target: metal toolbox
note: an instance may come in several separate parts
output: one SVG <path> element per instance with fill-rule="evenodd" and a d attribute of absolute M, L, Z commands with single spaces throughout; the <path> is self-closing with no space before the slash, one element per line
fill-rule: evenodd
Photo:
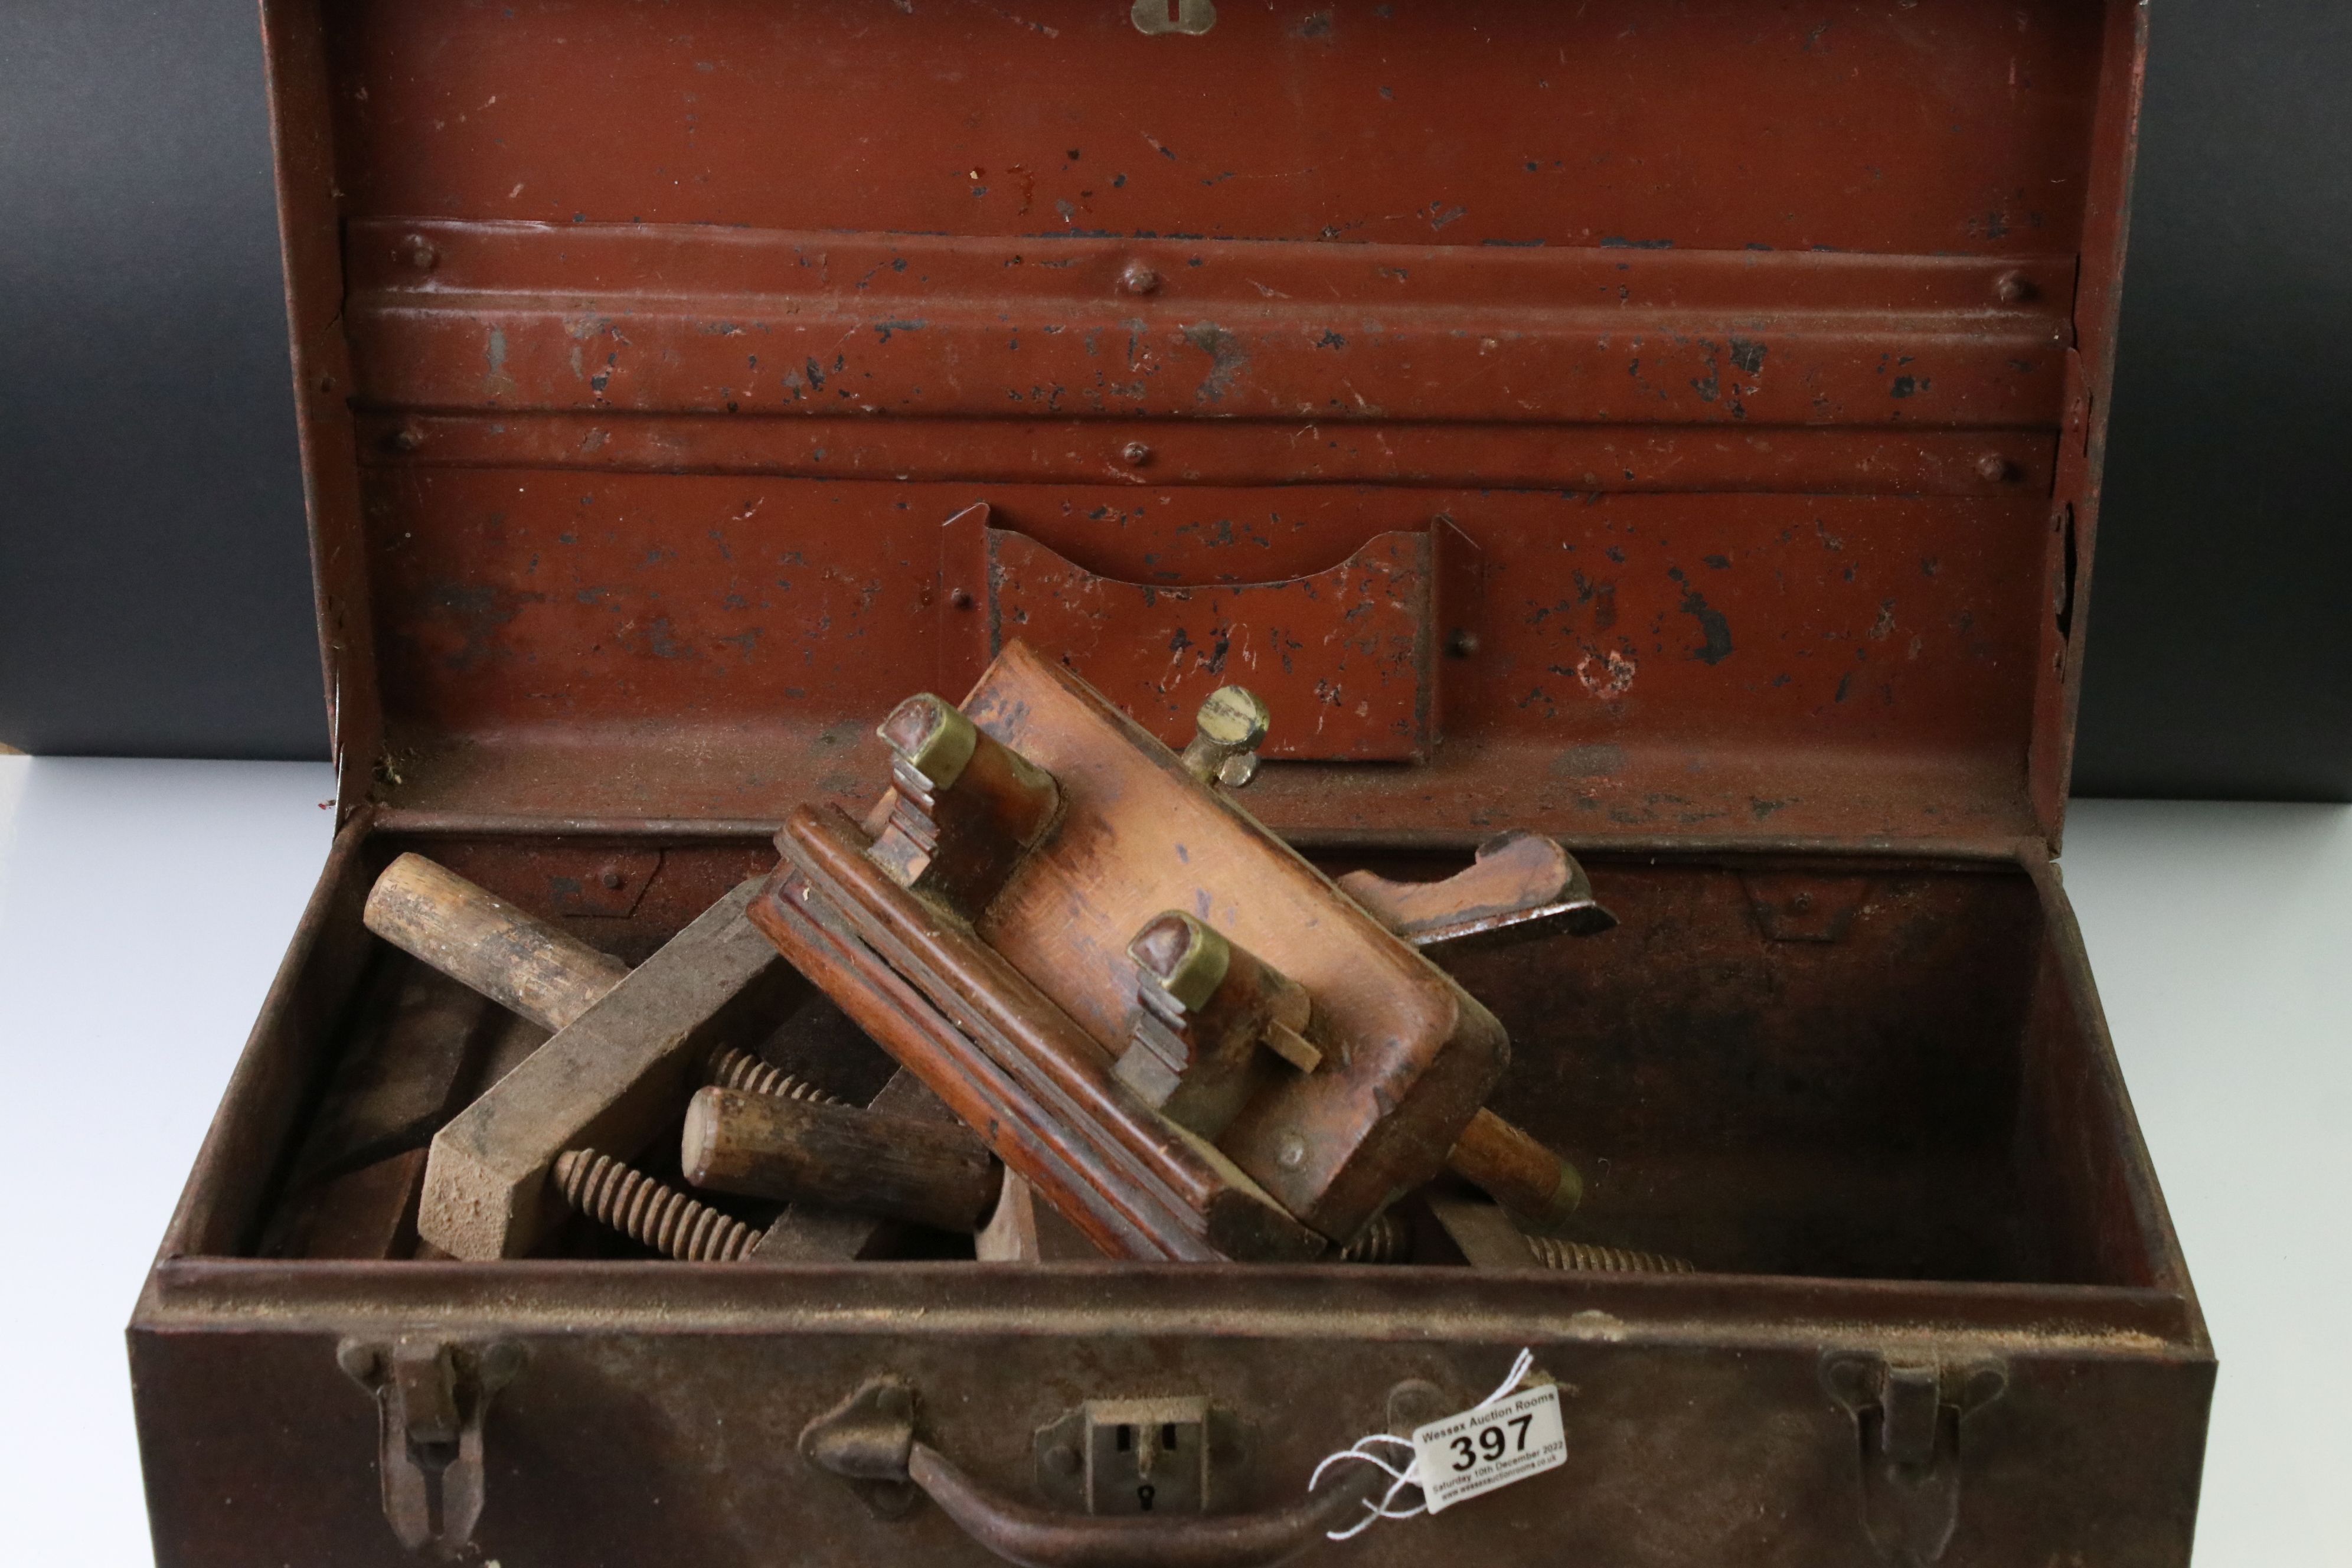
<path fill-rule="evenodd" d="M 1318 1459 L 1410 1411 L 1467 1407 L 1526 1346 L 1560 1387 L 1570 1462 L 1470 1505 L 1308 1548 L 1311 1561 L 2157 1565 L 2189 1558 L 2214 1358 L 2120 1079 L 2057 870 L 2147 13 L 2132 0 L 1596 0 L 1593 5 L 978 0 L 264 0 L 294 349 L 342 828 L 138 1305 L 129 1340 L 160 1562 L 702 1563 L 1103 1561 L 1075 1530 L 1113 1468 L 1070 1462 L 1107 1423 L 1178 1426 L 1197 1464 L 1120 1562 L 1262 1563 Z M 1686 1254 L 1701 1272 L 1660 1277 L 1442 1266 L 668 1262 L 565 1254 L 495 1263 L 295 1255 L 278 1217 L 329 1081 L 406 981 L 358 913 L 374 872 L 412 847 L 631 960 L 774 859 L 769 837 L 803 800 L 866 804 L 883 773 L 871 725 L 909 691 L 957 693 L 1014 636 L 1071 664 L 1148 728 L 1175 739 L 1208 689 L 1241 679 L 1276 715 L 1251 810 L 1328 867 L 1442 873 L 1503 827 L 1554 834 L 1587 863 L 1621 930 L 1462 958 L 1454 971 L 1513 1037 L 1499 1109 L 1582 1165 L 1588 1240 Z M 915 1439 L 969 1475 L 955 1497 L 904 1479 Z"/>

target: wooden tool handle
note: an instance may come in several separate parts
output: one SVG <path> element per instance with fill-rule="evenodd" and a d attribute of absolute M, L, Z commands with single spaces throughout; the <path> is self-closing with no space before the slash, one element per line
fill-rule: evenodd
<path fill-rule="evenodd" d="M 429 859 L 410 852 L 400 857 L 378 878 L 364 905 L 364 921 L 369 930 L 435 968 L 551 1031 L 561 1031 L 601 999 L 630 972 L 627 965 L 536 919 Z"/>
<path fill-rule="evenodd" d="M 688 1180 L 697 1186 L 751 1196 L 822 1204 L 969 1233 L 981 1228 L 997 1202 L 1003 1171 L 963 1127 L 836 1105 L 819 1104 L 713 1087 L 698 1091 L 688 1109 L 681 1142 L 681 1167 Z"/>
<path fill-rule="evenodd" d="M 1582 1192 L 1580 1177 L 1572 1165 L 1525 1131 L 1482 1108 L 1467 1125 L 1448 1155 L 1448 1167 L 1486 1192 L 1528 1224 L 1547 1232 L 1565 1221 L 1580 1204 Z"/>

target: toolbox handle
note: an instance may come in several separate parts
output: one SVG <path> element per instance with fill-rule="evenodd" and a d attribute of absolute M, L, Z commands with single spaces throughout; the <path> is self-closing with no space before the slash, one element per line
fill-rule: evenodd
<path fill-rule="evenodd" d="M 917 1440 L 909 1449 L 908 1478 L 971 1538 L 999 1557 L 1029 1568 L 1259 1568 L 1286 1561 L 1352 1515 L 1390 1480 L 1387 1472 L 1370 1466 L 1354 1467 L 1328 1487 L 1284 1509 L 1226 1516 L 1103 1517 L 1054 1512 L 1016 1502 L 981 1486 L 930 1447 Z"/>
<path fill-rule="evenodd" d="M 915 1435 L 915 1391 L 906 1381 L 887 1375 L 871 1379 L 842 1404 L 813 1421 L 801 1436 L 800 1447 L 810 1462 L 851 1484 L 883 1518 L 901 1517 L 920 1490 L 977 1542 L 1002 1559 L 1031 1568 L 1263 1568 L 1286 1561 L 1367 1504 L 1391 1479 L 1387 1469 L 1369 1465 L 1349 1468 L 1329 1486 L 1282 1509 L 1234 1515 L 1115 1517 L 1057 1512 L 1024 1504 L 981 1485 Z"/>

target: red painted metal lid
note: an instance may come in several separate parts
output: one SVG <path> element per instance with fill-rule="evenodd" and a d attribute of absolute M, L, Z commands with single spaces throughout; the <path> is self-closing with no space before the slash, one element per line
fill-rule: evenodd
<path fill-rule="evenodd" d="M 1275 729 L 1252 809 L 1301 836 L 1461 842 L 1518 825 L 1583 841 L 1900 843 L 1983 850 L 2058 832 L 2073 727 L 2074 606 L 2087 572 L 2142 40 L 2137 5 L 1876 3 L 1204 5 L 1207 32 L 1147 31 L 1151 5 L 730 4 L 335 6 L 268 5 L 297 353 L 346 798 L 468 819 L 773 821 L 803 798 L 869 795 L 882 772 L 870 727 L 912 689 L 960 688 L 1014 637 L 1066 658 L 1145 723 L 1180 741 L 1197 698 L 1231 680 L 1267 698 Z"/>

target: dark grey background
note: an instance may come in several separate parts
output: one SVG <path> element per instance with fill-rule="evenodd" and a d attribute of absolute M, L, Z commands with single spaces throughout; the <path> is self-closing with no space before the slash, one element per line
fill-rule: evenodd
<path fill-rule="evenodd" d="M 41 753 L 322 757 L 324 725 L 294 444 L 255 6 L 247 0 L 5 0 L 0 12 L 0 742 Z M 2352 800 L 2352 6 L 2336 0 L 2158 0 L 2105 520 L 2097 558 L 2077 784 L 2084 794 Z"/>

